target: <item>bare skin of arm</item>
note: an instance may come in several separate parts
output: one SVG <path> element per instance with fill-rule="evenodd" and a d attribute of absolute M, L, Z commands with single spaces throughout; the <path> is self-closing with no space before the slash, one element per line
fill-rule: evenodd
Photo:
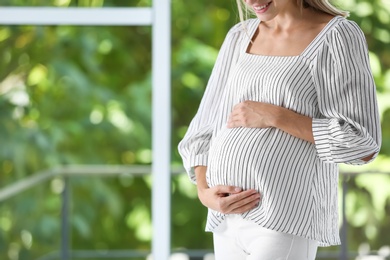
<path fill-rule="evenodd" d="M 195 171 L 197 182 L 198 197 L 202 204 L 206 207 L 225 214 L 238 214 L 243 213 L 253 208 L 257 207 L 260 200 L 260 194 L 255 190 L 247 190 L 243 191 L 240 187 L 228 186 L 218 185 L 220 186 L 208 187 L 206 180 L 206 176 L 207 166 L 195 166 Z"/>
<path fill-rule="evenodd" d="M 227 126 L 230 128 L 239 127 L 252 127 L 261 128 L 274 127 L 280 129 L 289 134 L 314 144 L 314 139 L 312 129 L 312 118 L 294 112 L 288 109 L 267 103 L 251 101 L 244 101 L 235 106 L 229 118 Z M 373 154 L 360 160 L 369 161 L 375 155 Z"/>

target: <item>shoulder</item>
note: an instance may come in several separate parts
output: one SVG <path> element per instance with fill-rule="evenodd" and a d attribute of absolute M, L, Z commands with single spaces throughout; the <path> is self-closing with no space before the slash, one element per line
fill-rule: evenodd
<path fill-rule="evenodd" d="M 354 46 L 363 44 L 366 45 L 366 40 L 365 36 L 363 32 L 356 22 L 352 21 L 340 16 L 334 18 L 333 24 L 331 29 L 327 36 L 328 41 L 335 43 L 343 43 L 343 45 Z"/>
<path fill-rule="evenodd" d="M 231 27 L 226 35 L 222 46 L 224 47 L 228 47 L 228 49 L 235 49 L 240 50 L 240 47 L 242 47 L 242 43 L 249 41 L 251 33 L 253 32 L 255 27 L 258 26 L 259 20 L 257 19 L 249 19 L 245 21 L 238 23 Z"/>
<path fill-rule="evenodd" d="M 340 16 L 336 16 L 329 24 L 321 47 L 316 50 L 314 60 L 318 66 L 328 64 L 330 61 L 344 69 L 349 66 L 364 66 L 369 62 L 368 58 L 369 54 L 367 42 L 363 32 L 356 22 L 352 21 Z"/>
<path fill-rule="evenodd" d="M 242 22 L 240 22 L 231 27 L 228 33 L 228 36 L 238 36 L 249 35 L 250 32 L 253 31 L 254 28 L 258 26 L 259 22 L 259 20 L 255 18 L 251 19 L 249 19 Z"/>

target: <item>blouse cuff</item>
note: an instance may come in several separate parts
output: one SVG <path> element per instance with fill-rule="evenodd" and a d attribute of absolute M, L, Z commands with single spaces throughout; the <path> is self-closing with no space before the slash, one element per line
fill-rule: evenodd
<path fill-rule="evenodd" d="M 331 143 L 329 139 L 329 134 L 328 119 L 323 119 L 313 118 L 312 121 L 312 130 L 315 143 L 316 150 L 318 156 L 322 161 L 330 163 L 334 161 L 333 160 L 331 150 Z"/>
<path fill-rule="evenodd" d="M 187 169 L 186 168 L 189 177 L 192 183 L 196 184 L 196 177 L 194 169 L 197 166 L 207 166 L 208 156 L 207 154 L 199 154 L 201 155 L 196 155 L 189 158 L 189 163 Z"/>

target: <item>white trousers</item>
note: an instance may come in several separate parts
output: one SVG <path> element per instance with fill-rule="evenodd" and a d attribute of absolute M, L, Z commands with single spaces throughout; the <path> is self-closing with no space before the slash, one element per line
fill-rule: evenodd
<path fill-rule="evenodd" d="M 226 221 L 213 232 L 215 260 L 314 260 L 317 252 L 318 242 L 316 241 L 293 235 L 275 231 L 261 227 L 254 223 L 244 219 L 239 215 L 227 215 Z"/>

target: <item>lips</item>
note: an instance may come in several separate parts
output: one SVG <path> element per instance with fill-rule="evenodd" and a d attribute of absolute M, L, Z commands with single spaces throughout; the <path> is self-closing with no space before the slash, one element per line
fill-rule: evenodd
<path fill-rule="evenodd" d="M 261 5 L 253 6 L 253 9 L 257 12 L 264 12 L 269 6 L 272 2 L 273 1 L 271 1 L 263 5 Z"/>

